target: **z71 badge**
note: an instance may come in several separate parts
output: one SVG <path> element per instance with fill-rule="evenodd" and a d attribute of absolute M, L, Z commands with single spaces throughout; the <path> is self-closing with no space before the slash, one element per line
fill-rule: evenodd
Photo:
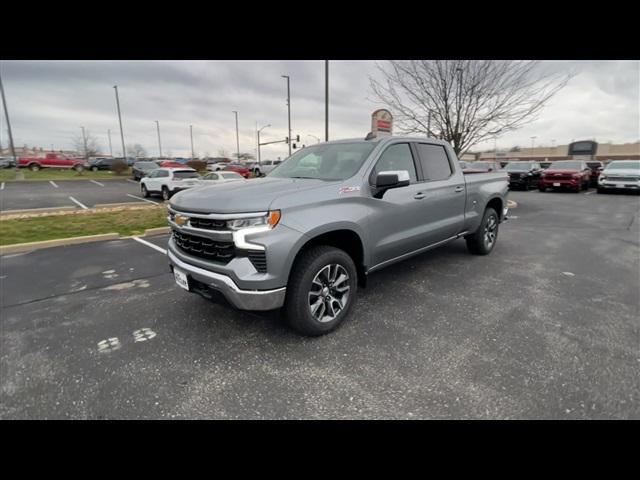
<path fill-rule="evenodd" d="M 358 186 L 346 186 L 340 188 L 338 193 L 341 194 L 356 192 L 360 191 L 360 187 Z"/>

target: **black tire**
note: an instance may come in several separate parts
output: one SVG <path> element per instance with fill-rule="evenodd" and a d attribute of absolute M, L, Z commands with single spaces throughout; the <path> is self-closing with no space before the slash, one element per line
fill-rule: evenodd
<path fill-rule="evenodd" d="M 499 226 L 499 217 L 497 213 L 494 209 L 489 207 L 485 211 L 483 218 L 479 227 L 474 233 L 465 237 L 467 247 L 470 253 L 477 255 L 488 255 L 493 249 L 497 241 Z M 489 232 L 493 232 L 493 237 L 487 233 Z"/>
<path fill-rule="evenodd" d="M 166 201 L 167 201 L 171 198 L 172 194 L 171 193 L 166 186 L 163 186 L 162 189 L 162 199 Z"/>
<path fill-rule="evenodd" d="M 31 171 L 39 171 L 41 167 L 40 166 L 40 165 L 34 163 L 28 166 Z"/>
<path fill-rule="evenodd" d="M 284 311 L 287 320 L 290 326 L 299 333 L 308 336 L 318 336 L 328 333 L 338 327 L 347 316 L 355 300 L 357 289 L 357 270 L 353 260 L 345 251 L 329 246 L 321 245 L 308 248 L 300 253 L 294 264 L 288 283 Z M 346 304 L 333 318 L 326 321 L 320 321 L 312 315 L 310 303 L 311 299 L 313 283 L 317 276 L 322 276 L 322 272 L 330 265 L 339 265 L 348 275 L 348 279 L 344 280 L 348 285 Z M 322 294 L 318 294 L 317 297 L 323 307 L 321 317 L 328 311 L 327 305 L 334 302 L 322 300 Z M 340 294 L 334 291 L 333 294 Z M 329 294 L 333 290 L 328 290 Z"/>
<path fill-rule="evenodd" d="M 259 169 L 255 169 L 254 173 L 255 177 L 260 177 L 261 175 L 261 173 Z"/>
<path fill-rule="evenodd" d="M 145 184 L 141 185 L 141 191 L 142 195 L 144 198 L 148 198 L 150 195 L 150 194 L 145 185 L 143 185 Z"/>
<path fill-rule="evenodd" d="M 546 187 L 538 187 L 539 191 L 544 193 L 547 190 Z"/>
<path fill-rule="evenodd" d="M 77 172 L 82 172 L 84 168 L 83 167 L 82 165 L 76 165 L 72 168 Z"/>

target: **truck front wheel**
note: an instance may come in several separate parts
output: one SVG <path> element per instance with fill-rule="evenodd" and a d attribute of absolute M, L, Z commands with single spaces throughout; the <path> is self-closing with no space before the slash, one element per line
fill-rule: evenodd
<path fill-rule="evenodd" d="M 353 259 L 344 251 L 331 246 L 321 245 L 312 247 L 302 252 L 296 261 L 289 279 L 285 304 L 285 313 L 290 326 L 301 334 L 311 336 L 317 336 L 325 334 L 337 328 L 347 315 L 355 299 L 357 287 L 357 271 Z"/>
<path fill-rule="evenodd" d="M 465 237 L 467 247 L 470 253 L 477 255 L 485 255 L 491 252 L 494 247 L 497 240 L 499 225 L 499 219 L 496 211 L 492 208 L 486 208 L 482 221 L 478 229 L 472 234 Z"/>

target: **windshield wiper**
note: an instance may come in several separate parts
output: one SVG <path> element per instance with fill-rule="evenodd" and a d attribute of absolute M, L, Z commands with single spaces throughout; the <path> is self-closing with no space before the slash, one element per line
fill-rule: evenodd
<path fill-rule="evenodd" d="M 288 178 L 306 179 L 320 179 L 316 177 L 301 176 L 292 176 Z"/>

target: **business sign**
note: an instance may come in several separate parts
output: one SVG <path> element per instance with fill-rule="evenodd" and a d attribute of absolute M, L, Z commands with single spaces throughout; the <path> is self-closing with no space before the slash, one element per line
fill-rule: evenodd
<path fill-rule="evenodd" d="M 371 131 L 374 136 L 392 135 L 393 118 L 392 114 L 388 110 L 384 109 L 380 109 L 373 112 L 372 117 L 372 124 Z"/>

